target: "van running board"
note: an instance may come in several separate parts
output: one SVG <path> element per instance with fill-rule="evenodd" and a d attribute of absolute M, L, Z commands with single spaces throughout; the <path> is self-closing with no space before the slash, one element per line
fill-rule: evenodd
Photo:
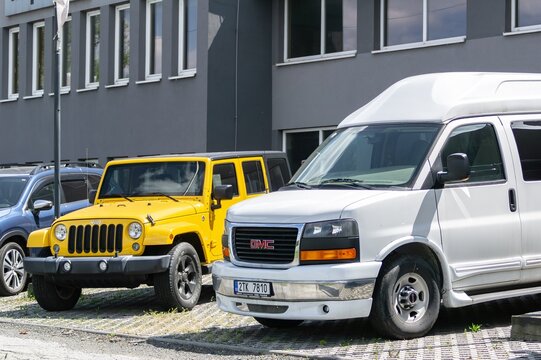
<path fill-rule="evenodd" d="M 473 295 L 470 296 L 473 304 L 502 299 L 536 294 L 541 293 L 541 285 L 536 287 L 527 288 L 508 290 L 502 291 L 483 294 Z"/>

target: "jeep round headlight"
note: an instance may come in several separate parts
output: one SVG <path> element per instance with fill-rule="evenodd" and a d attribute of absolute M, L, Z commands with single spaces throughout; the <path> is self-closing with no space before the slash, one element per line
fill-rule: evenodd
<path fill-rule="evenodd" d="M 133 222 L 129 224 L 128 231 L 129 236 L 133 239 L 137 239 L 141 237 L 142 233 L 142 225 L 136 222 Z"/>
<path fill-rule="evenodd" d="M 66 225 L 60 224 L 55 227 L 55 236 L 58 240 L 62 241 L 66 239 L 67 231 Z"/>

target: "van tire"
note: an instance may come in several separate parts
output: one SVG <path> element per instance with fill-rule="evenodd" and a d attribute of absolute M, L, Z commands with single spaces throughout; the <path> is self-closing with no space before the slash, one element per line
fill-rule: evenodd
<path fill-rule="evenodd" d="M 296 327 L 301 324 L 304 320 L 296 320 L 278 319 L 268 318 L 254 317 L 254 319 L 262 325 L 269 328 L 289 328 Z"/>
<path fill-rule="evenodd" d="M 73 309 L 80 297 L 81 293 L 81 288 L 75 288 L 57 285 L 51 282 L 47 281 L 43 275 L 35 275 L 32 277 L 33 291 L 36 299 L 39 305 L 44 309 L 48 311 L 64 311 Z"/>
<path fill-rule="evenodd" d="M 25 254 L 20 245 L 15 242 L 7 242 L 0 249 L 0 261 L 2 265 L 2 272 L 0 280 L 0 296 L 10 296 L 17 295 L 25 289 L 28 281 L 28 275 L 23 267 L 23 262 Z"/>
<path fill-rule="evenodd" d="M 384 262 L 374 290 L 373 303 L 370 318 L 372 326 L 383 336 L 396 339 L 408 339 L 423 336 L 431 330 L 439 314 L 441 299 L 440 290 L 435 273 L 430 264 L 421 258 L 408 255 L 399 255 Z"/>
<path fill-rule="evenodd" d="M 181 310 L 186 309 L 190 310 L 198 303 L 202 287 L 202 272 L 199 257 L 193 246 L 185 242 L 181 242 L 174 247 L 168 252 L 171 257 L 168 271 L 154 275 L 154 287 L 156 295 L 159 301 L 169 309 L 174 308 Z"/>

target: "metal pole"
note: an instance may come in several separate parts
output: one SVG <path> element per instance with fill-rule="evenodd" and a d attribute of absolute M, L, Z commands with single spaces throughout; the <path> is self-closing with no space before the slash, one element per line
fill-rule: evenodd
<path fill-rule="evenodd" d="M 60 195 L 60 158 L 61 143 L 60 139 L 61 133 L 61 121 L 60 86 L 60 38 L 57 34 L 56 3 L 54 3 L 53 28 L 53 41 L 54 53 L 55 53 L 53 61 L 53 81 L 54 103 L 54 213 L 55 219 L 60 217 L 60 208 L 61 204 Z"/>

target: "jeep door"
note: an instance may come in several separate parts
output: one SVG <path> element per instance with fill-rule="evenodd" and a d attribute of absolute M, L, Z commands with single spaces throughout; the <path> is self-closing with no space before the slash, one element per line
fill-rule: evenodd
<path fill-rule="evenodd" d="M 468 155 L 471 167 L 471 175 L 467 181 L 446 184 L 435 192 L 444 253 L 451 268 L 451 279 L 454 290 L 469 290 L 511 284 L 519 280 L 521 265 L 521 240 L 519 215 L 510 205 L 510 193 L 516 186 L 512 159 L 503 127 L 497 117 L 486 117 L 475 119 L 457 120 L 448 124 L 436 146 L 442 146 L 435 161 L 435 169 L 446 169 L 447 156 L 454 153 L 464 153 Z"/>

